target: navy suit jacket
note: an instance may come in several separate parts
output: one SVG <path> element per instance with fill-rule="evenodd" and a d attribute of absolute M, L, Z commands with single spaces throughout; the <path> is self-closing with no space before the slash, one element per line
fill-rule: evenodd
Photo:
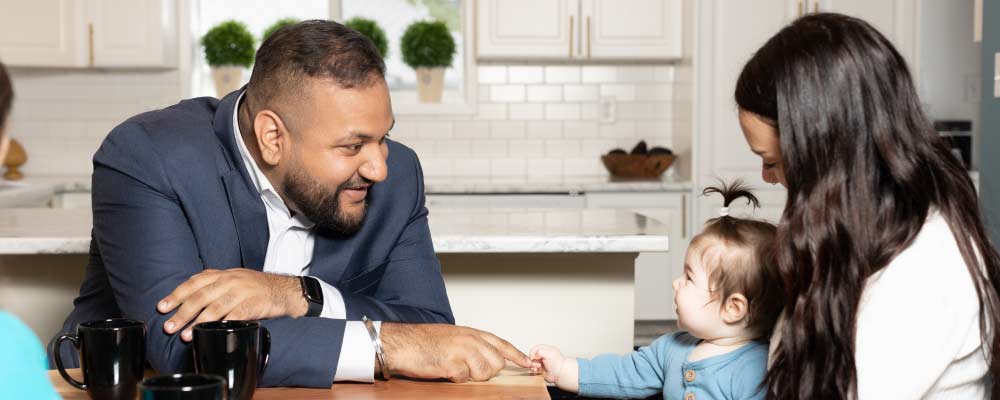
<path fill-rule="evenodd" d="M 191 345 L 180 340 L 179 334 L 167 335 L 161 326 L 172 314 L 157 313 L 156 303 L 189 278 L 204 269 L 249 268 L 262 270 L 269 237 L 265 206 L 251 182 L 238 150 L 232 125 L 238 90 L 222 99 L 198 98 L 183 101 L 171 107 L 134 116 L 111 131 L 95 155 L 92 188 L 94 225 L 88 267 L 75 305 L 62 330 L 72 333 L 79 322 L 122 316 L 147 322 L 147 360 L 160 373 L 192 370 Z M 387 178 L 369 188 L 367 217 L 360 231 L 351 237 L 337 237 L 318 230 L 309 274 L 335 286 L 343 296 L 348 320 L 360 320 L 362 316 L 384 321 L 455 323 L 428 228 L 422 172 L 414 151 L 396 142 L 388 141 Z M 260 385 L 266 386 L 328 387 L 333 381 L 343 338 L 345 320 L 306 317 L 294 319 L 285 317 L 262 321 L 271 333 L 270 361 Z M 60 355 L 72 366 L 78 362 L 71 346 L 63 346 Z"/>

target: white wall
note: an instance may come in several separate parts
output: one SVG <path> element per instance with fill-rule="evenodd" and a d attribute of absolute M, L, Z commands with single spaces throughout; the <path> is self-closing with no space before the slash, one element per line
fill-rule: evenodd
<path fill-rule="evenodd" d="M 916 79 L 921 98 L 931 119 L 968 119 L 973 121 L 973 143 L 977 148 L 980 142 L 978 133 L 979 129 L 981 77 L 980 72 L 980 44 L 973 42 L 973 0 L 956 1 L 923 0 L 920 2 L 919 61 L 921 63 L 920 76 Z M 973 149 L 973 165 L 977 170 L 979 152 Z"/>

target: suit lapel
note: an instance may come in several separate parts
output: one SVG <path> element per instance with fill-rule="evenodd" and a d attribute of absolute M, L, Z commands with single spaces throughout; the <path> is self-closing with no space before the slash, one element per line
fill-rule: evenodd
<path fill-rule="evenodd" d="M 230 169 L 222 172 L 221 178 L 233 216 L 238 236 L 242 266 L 258 270 L 263 269 L 269 237 L 266 212 L 259 193 L 254 190 L 247 170 L 243 163 L 236 140 L 233 124 L 233 115 L 240 94 L 246 86 L 225 96 L 220 102 L 213 119 L 215 132 L 223 146 Z"/>

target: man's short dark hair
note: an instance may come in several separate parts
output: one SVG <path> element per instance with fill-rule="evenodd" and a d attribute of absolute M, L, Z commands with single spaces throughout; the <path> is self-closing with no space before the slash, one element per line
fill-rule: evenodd
<path fill-rule="evenodd" d="M 0 63 L 0 129 L 4 128 L 11 109 L 14 95 L 11 81 L 8 72 L 2 63 Z"/>
<path fill-rule="evenodd" d="M 328 80 L 344 88 L 367 87 L 384 78 L 385 65 L 381 55 L 371 40 L 360 33 L 334 21 L 324 20 L 308 20 L 281 28 L 266 39 L 258 49 L 248 88 L 256 109 L 274 107 L 276 103 L 301 96 L 306 82 L 311 78 Z"/>

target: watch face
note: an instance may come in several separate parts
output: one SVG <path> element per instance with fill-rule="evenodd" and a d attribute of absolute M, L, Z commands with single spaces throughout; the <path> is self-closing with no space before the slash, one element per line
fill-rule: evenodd
<path fill-rule="evenodd" d="M 316 278 L 308 277 L 304 278 L 305 286 L 305 294 L 308 300 L 312 302 L 322 303 L 323 299 L 322 294 L 322 290 L 321 286 Z"/>

